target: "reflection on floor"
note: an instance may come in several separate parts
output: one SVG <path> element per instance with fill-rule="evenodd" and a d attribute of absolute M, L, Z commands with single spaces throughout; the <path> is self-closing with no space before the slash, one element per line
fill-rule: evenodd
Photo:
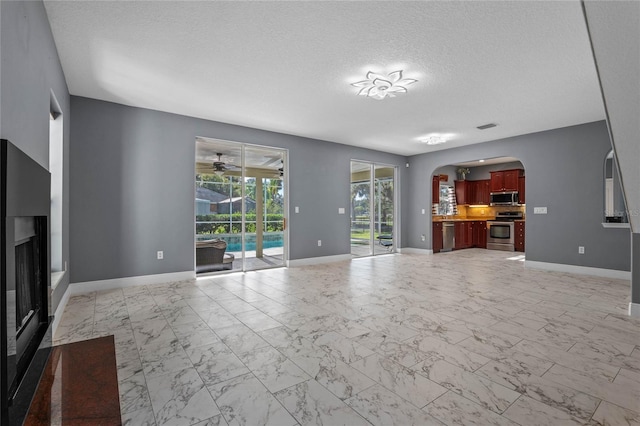
<path fill-rule="evenodd" d="M 55 342 L 62 343 L 115 334 L 122 420 L 129 425 L 202 424 L 292 425 L 297 424 L 512 424 L 590 424 L 638 424 L 640 420 L 640 321 L 626 316 L 630 291 L 628 281 L 531 270 L 507 252 L 472 249 L 434 255 L 394 255 L 297 268 L 283 268 L 72 296 L 61 322 Z"/>

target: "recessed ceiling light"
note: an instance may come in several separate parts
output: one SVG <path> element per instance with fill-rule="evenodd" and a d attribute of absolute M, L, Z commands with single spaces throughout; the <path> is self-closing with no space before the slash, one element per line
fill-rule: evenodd
<path fill-rule="evenodd" d="M 487 123 L 489 124 L 482 125 L 477 127 L 477 129 L 483 130 L 495 127 L 498 125 L 494 123 Z"/>
<path fill-rule="evenodd" d="M 486 161 L 484 159 L 480 159 L 479 161 L 478 159 L 479 163 L 483 163 Z"/>
<path fill-rule="evenodd" d="M 357 95 L 365 96 L 380 100 L 384 99 L 387 97 L 394 97 L 399 93 L 407 93 L 406 85 L 407 86 L 418 81 L 414 79 L 402 78 L 403 70 L 399 70 L 390 73 L 387 76 L 369 71 L 366 76 L 366 80 L 361 81 L 351 84 L 352 86 L 361 88 Z"/>
<path fill-rule="evenodd" d="M 447 142 L 447 141 L 444 137 L 440 136 L 432 136 L 430 137 L 424 138 L 420 140 L 420 141 L 429 145 L 434 145 L 441 144 Z"/>

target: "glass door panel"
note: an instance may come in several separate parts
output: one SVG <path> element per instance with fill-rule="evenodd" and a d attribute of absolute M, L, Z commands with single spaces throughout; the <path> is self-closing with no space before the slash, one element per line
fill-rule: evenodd
<path fill-rule="evenodd" d="M 283 177 L 284 173 L 284 151 L 261 147 L 245 146 L 244 180 L 245 194 L 244 202 L 245 216 L 245 270 L 252 270 L 284 266 L 284 255 L 285 245 L 284 228 L 285 198 Z"/>
<path fill-rule="evenodd" d="M 195 202 L 196 224 L 196 273 L 206 273 L 224 271 L 241 271 L 283 266 L 285 257 L 285 185 L 284 178 L 285 150 L 253 146 L 239 143 L 202 138 L 196 138 L 196 197 Z M 224 261 L 219 257 L 224 252 Z"/>
<path fill-rule="evenodd" d="M 384 254 L 394 251 L 394 215 L 395 211 L 394 182 L 394 176 L 395 168 L 376 164 L 374 167 L 374 209 L 375 213 L 374 220 L 374 254 Z"/>
<path fill-rule="evenodd" d="M 372 190 L 371 179 L 372 181 L 372 165 L 369 163 L 351 161 L 351 254 L 356 257 L 364 256 L 368 256 L 372 254 L 372 237 L 373 225 L 371 212 Z"/>

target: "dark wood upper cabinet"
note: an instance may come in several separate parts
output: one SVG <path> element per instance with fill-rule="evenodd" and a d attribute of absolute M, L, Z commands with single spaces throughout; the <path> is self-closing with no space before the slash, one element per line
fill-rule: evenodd
<path fill-rule="evenodd" d="M 522 174 L 523 171 L 520 169 L 513 169 L 515 170 L 510 170 L 490 172 L 491 176 L 490 183 L 491 192 L 501 192 L 518 191 L 519 178 Z"/>
<path fill-rule="evenodd" d="M 440 180 L 438 175 L 432 177 L 432 203 L 435 204 L 439 204 L 440 200 L 439 201 L 440 193 Z"/>
<path fill-rule="evenodd" d="M 499 192 L 503 190 L 504 186 L 504 173 L 502 172 L 490 172 L 491 177 L 490 180 L 490 188 L 491 192 Z"/>
<path fill-rule="evenodd" d="M 467 190 L 468 185 L 468 181 L 458 181 L 454 181 L 455 186 L 456 204 L 461 205 L 469 204 L 469 200 L 467 198 L 468 191 Z"/>
<path fill-rule="evenodd" d="M 524 204 L 526 203 L 525 198 L 525 177 L 521 175 L 518 179 L 518 183 L 519 201 L 520 204 Z"/>

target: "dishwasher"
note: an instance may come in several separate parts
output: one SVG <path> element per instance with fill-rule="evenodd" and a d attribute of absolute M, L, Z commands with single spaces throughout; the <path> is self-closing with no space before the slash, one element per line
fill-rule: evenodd
<path fill-rule="evenodd" d="M 455 230 L 453 222 L 444 222 L 443 225 L 442 239 L 443 237 L 442 246 L 442 251 L 452 251 L 454 247 L 455 237 Z"/>

